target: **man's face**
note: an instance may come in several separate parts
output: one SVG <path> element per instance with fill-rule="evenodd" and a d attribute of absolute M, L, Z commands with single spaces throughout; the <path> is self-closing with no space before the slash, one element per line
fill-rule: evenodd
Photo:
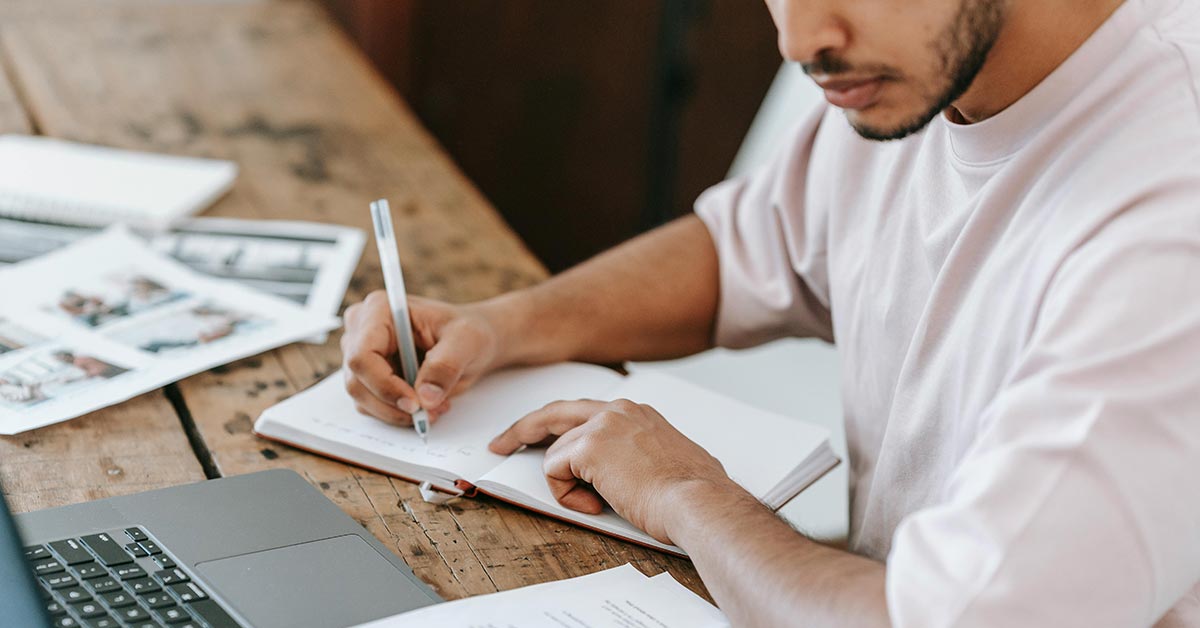
<path fill-rule="evenodd" d="M 965 92 L 981 68 L 1004 23 L 1009 0 L 765 0 L 779 31 L 779 46 L 785 58 L 801 63 L 804 70 L 824 91 L 829 103 L 843 109 L 855 130 L 865 138 L 879 140 L 898 139 L 919 131 Z"/>

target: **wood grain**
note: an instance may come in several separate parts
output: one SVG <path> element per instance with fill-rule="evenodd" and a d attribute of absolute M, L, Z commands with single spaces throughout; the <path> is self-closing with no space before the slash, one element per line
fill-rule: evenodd
<path fill-rule="evenodd" d="M 232 192 L 209 215 L 313 220 L 368 227 L 367 202 L 380 196 L 391 199 L 402 258 L 411 292 L 456 302 L 480 299 L 544 279 L 545 270 L 325 15 L 306 2 L 167 6 L 88 17 L 85 27 L 66 19 L 32 21 L 0 28 L 0 38 L 40 128 L 51 135 L 130 148 L 234 159 L 242 171 Z M 187 422 L 193 420 L 213 468 L 223 476 L 279 467 L 295 469 L 388 545 L 444 596 L 454 598 L 583 574 L 631 561 L 650 574 L 668 570 L 693 589 L 705 594 L 690 562 L 601 536 L 484 498 L 437 506 L 423 503 L 413 485 L 258 439 L 250 431 L 253 419 L 265 408 L 335 371 L 340 361 L 336 334 L 323 346 L 294 345 L 189 378 L 179 384 Z M 382 286 L 377 258 L 370 246 L 352 281 L 348 302 Z"/>

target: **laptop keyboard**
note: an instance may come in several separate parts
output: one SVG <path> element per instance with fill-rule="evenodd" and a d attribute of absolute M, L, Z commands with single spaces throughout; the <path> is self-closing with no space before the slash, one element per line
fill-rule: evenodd
<path fill-rule="evenodd" d="M 170 627 L 175 628 L 230 628 L 239 626 L 208 594 L 207 590 L 173 560 L 169 553 L 141 527 L 131 527 L 50 542 L 25 548 L 25 553 L 39 582 L 53 626 L 64 628 Z"/>

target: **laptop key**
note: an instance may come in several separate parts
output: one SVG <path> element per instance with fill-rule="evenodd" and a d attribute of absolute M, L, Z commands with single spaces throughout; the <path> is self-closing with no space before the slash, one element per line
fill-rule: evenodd
<path fill-rule="evenodd" d="M 108 614 L 100 617 L 85 619 L 83 623 L 88 628 L 120 628 L 120 622 Z"/>
<path fill-rule="evenodd" d="M 142 529 L 135 527 L 131 527 L 124 530 L 126 534 L 132 540 L 136 542 L 140 542 L 148 540 L 148 537 Z"/>
<path fill-rule="evenodd" d="M 189 581 L 189 577 L 181 570 L 176 568 L 169 570 L 164 570 L 154 573 L 155 577 L 165 585 L 177 584 Z"/>
<path fill-rule="evenodd" d="M 151 555 L 161 554 L 162 552 L 161 548 L 154 542 L 149 540 L 145 540 L 140 542 L 139 544 L 144 551 Z"/>
<path fill-rule="evenodd" d="M 125 550 L 132 556 L 136 558 L 144 557 L 149 555 L 138 543 L 129 543 L 125 545 Z"/>
<path fill-rule="evenodd" d="M 25 547 L 24 550 L 25 557 L 29 560 L 39 560 L 45 558 L 50 558 L 51 556 L 47 547 L 42 545 Z"/>
<path fill-rule="evenodd" d="M 92 599 L 92 595 L 79 586 L 75 586 L 58 591 L 59 595 L 68 603 L 73 603 L 80 602 Z"/>
<path fill-rule="evenodd" d="M 129 581 L 128 586 L 132 589 L 134 593 L 140 596 L 150 593 L 161 591 L 161 587 L 155 581 L 146 578 Z"/>
<path fill-rule="evenodd" d="M 118 590 L 122 588 L 120 583 L 114 577 L 105 575 L 105 577 L 84 581 L 95 593 L 105 593 Z"/>
<path fill-rule="evenodd" d="M 66 611 L 62 604 L 56 600 L 51 600 L 46 603 L 46 610 L 49 615 L 58 615 L 66 612 Z"/>
<path fill-rule="evenodd" d="M 241 628 L 217 603 L 210 599 L 206 599 L 192 604 L 188 608 L 193 614 L 197 615 L 207 623 L 212 628 Z"/>
<path fill-rule="evenodd" d="M 165 592 L 160 591 L 141 596 L 142 603 L 152 609 L 157 609 L 175 605 L 173 598 Z"/>
<path fill-rule="evenodd" d="M 177 607 L 171 607 L 158 611 L 159 615 L 163 621 L 169 624 L 175 624 L 189 621 L 193 618 L 188 613 L 181 608 Z"/>
<path fill-rule="evenodd" d="M 93 560 L 91 553 L 87 551 L 80 542 L 74 539 L 67 539 L 49 543 L 50 548 L 66 565 L 71 565 L 89 562 Z"/>
<path fill-rule="evenodd" d="M 86 580 L 108 575 L 107 570 L 102 566 L 94 562 L 87 563 L 74 566 L 71 568 L 80 579 Z"/>
<path fill-rule="evenodd" d="M 100 533 L 81 537 L 82 541 L 98 556 L 103 564 L 109 567 L 131 563 L 134 559 L 106 533 Z"/>
<path fill-rule="evenodd" d="M 53 589 L 61 589 L 77 585 L 78 582 L 74 576 L 65 573 L 61 574 L 56 574 L 44 577 L 42 580 L 46 585 Z"/>
<path fill-rule="evenodd" d="M 134 604 L 134 599 L 131 594 L 122 590 L 102 594 L 102 597 L 109 606 L 115 609 Z"/>
<path fill-rule="evenodd" d="M 78 622 L 72 617 L 68 615 L 64 615 L 52 619 L 51 625 L 55 628 L 74 628 L 79 626 Z"/>
<path fill-rule="evenodd" d="M 36 575 L 42 575 L 64 571 L 63 565 L 57 560 L 53 558 L 48 558 L 39 560 L 33 563 L 33 569 Z"/>
<path fill-rule="evenodd" d="M 77 604 L 71 606 L 82 618 L 89 618 L 98 617 L 106 614 L 104 608 L 97 602 L 93 600 Z"/>
<path fill-rule="evenodd" d="M 149 612 L 139 606 L 132 606 L 119 609 L 117 613 L 121 620 L 127 623 L 148 621 L 150 618 Z"/>
<path fill-rule="evenodd" d="M 146 577 L 147 576 L 147 572 L 139 566 L 135 564 L 131 565 L 124 565 L 116 567 L 114 570 L 118 578 L 122 580 L 128 580 Z"/>
<path fill-rule="evenodd" d="M 168 587 L 183 603 L 191 603 L 207 599 L 207 594 L 198 586 L 192 582 L 172 585 Z"/>
<path fill-rule="evenodd" d="M 153 557 L 153 561 L 160 567 L 163 569 L 174 569 L 177 565 L 171 558 L 164 554 L 160 554 Z"/>

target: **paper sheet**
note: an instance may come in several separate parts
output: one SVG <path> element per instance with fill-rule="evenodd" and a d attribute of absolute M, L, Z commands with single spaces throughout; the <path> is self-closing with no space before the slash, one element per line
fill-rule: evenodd
<path fill-rule="evenodd" d="M 0 358 L 0 434 L 11 434 L 72 418 L 156 388 L 186 376 L 335 328 L 339 324 L 335 317 L 312 314 L 293 303 L 231 283 L 204 277 L 150 250 L 144 242 L 123 228 L 116 227 L 25 263 L 0 269 Z"/>
<path fill-rule="evenodd" d="M 170 256 L 196 271 L 213 277 L 229 279 L 302 305 L 316 314 L 335 315 L 339 309 L 352 274 L 360 258 L 366 236 L 360 229 L 312 222 L 212 218 L 197 218 L 181 221 L 165 232 L 142 234 L 154 250 Z M 82 238 L 99 233 L 99 229 L 0 217 L 0 267 L 25 261 L 61 248 Z M 308 340 L 317 343 L 324 343 L 324 334 Z"/>
<path fill-rule="evenodd" d="M 731 625 L 720 611 L 682 586 L 667 574 L 647 578 L 631 565 L 626 565 L 585 576 L 440 604 L 364 624 L 358 628 L 402 628 L 437 626 L 441 628 L 633 628 L 723 628 Z"/>

